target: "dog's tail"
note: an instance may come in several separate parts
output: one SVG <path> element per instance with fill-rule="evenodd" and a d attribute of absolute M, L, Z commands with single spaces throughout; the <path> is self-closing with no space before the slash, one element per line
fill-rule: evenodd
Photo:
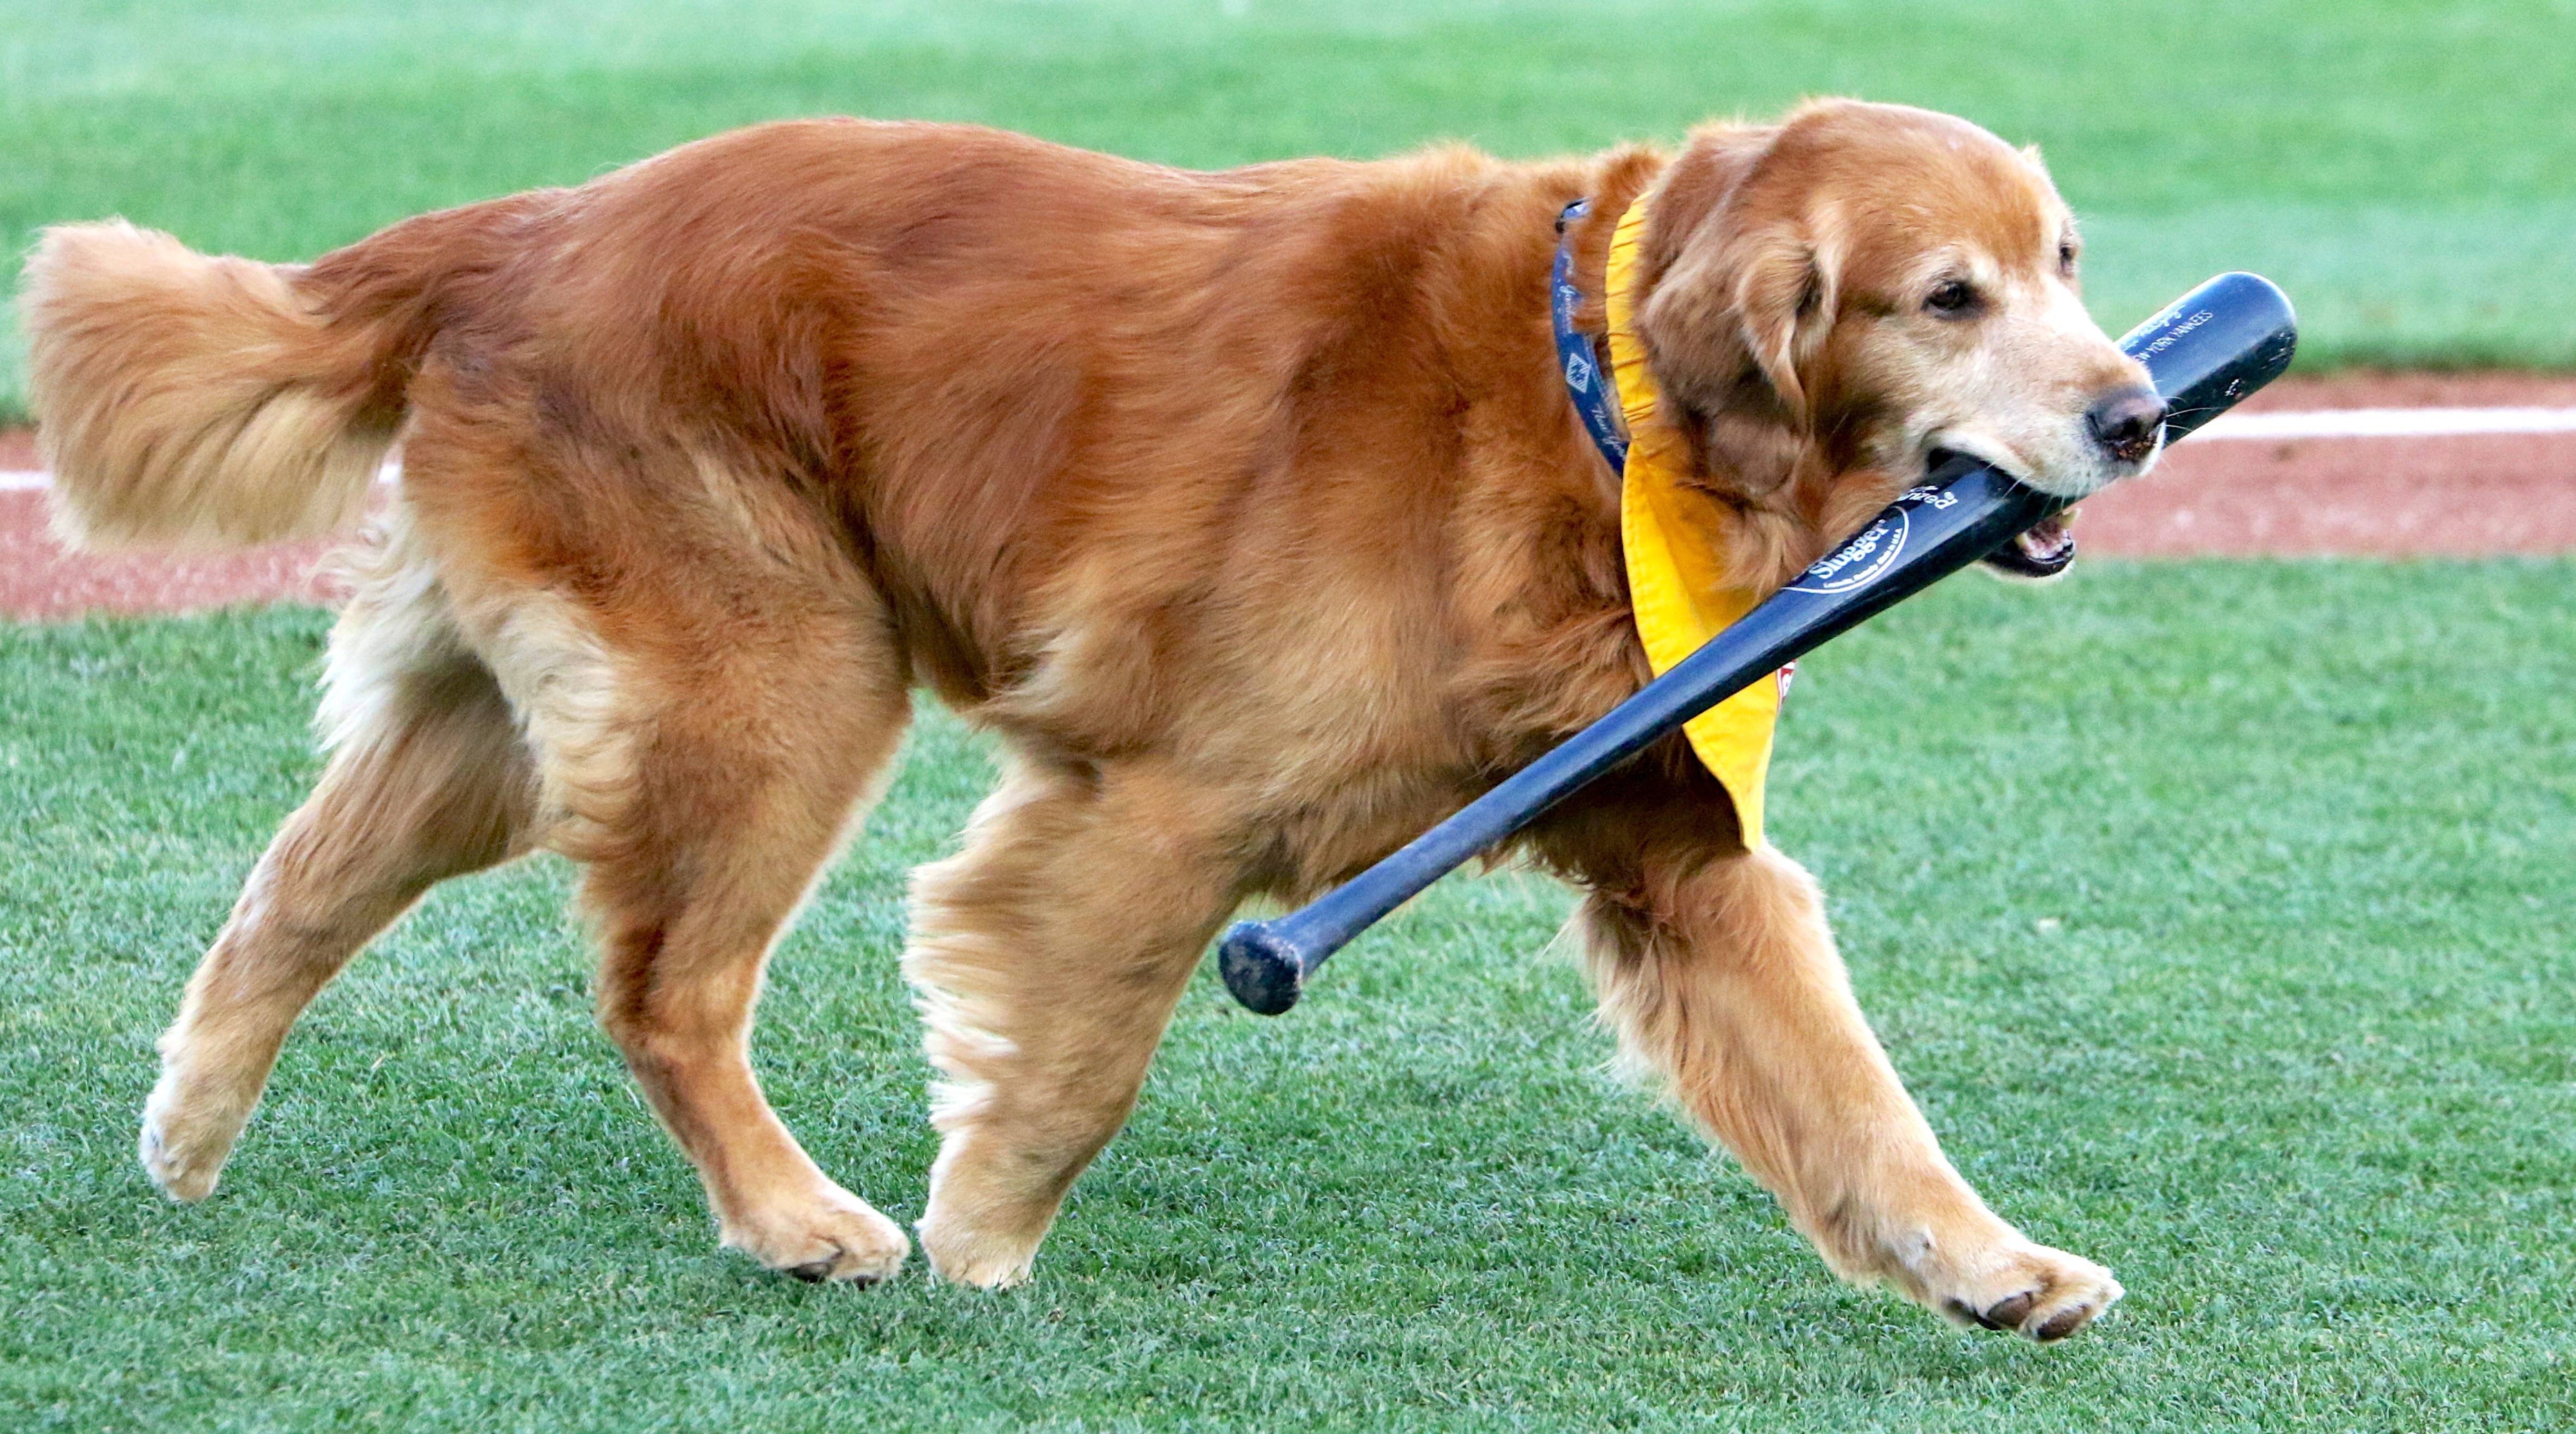
<path fill-rule="evenodd" d="M 469 209 L 411 220 L 307 268 L 196 254 L 169 236 L 116 221 L 48 229 L 28 264 L 21 297 L 40 450 L 53 470 L 54 527 L 67 541 L 94 548 L 148 545 L 227 547 L 329 532 L 354 520 L 403 419 L 409 378 L 432 333 L 432 291 L 456 258 L 457 220 L 475 221 Z"/>

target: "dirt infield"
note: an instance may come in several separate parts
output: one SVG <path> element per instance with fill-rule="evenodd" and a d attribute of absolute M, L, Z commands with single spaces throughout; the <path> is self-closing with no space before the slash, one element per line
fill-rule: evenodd
<path fill-rule="evenodd" d="M 2448 436 L 2195 440 L 2179 446 L 2150 477 L 2120 485 L 2084 505 L 2077 530 L 2086 553 L 2105 556 L 2280 555 L 2466 555 L 2576 553 L 2576 432 Z M 102 557 L 66 553 L 48 534 L 41 490 L 0 491 L 0 615 L 24 619 L 62 618 L 86 612 L 185 611 L 235 602 L 328 600 L 332 589 L 316 571 L 331 542 L 285 545 L 220 556 L 146 554 Z M 2576 376 L 2360 373 L 2284 380 L 2246 404 L 2244 413 L 2277 413 L 2374 408 L 2576 408 Z M 0 432 L 0 473 L 39 467 L 30 434 Z"/>
<path fill-rule="evenodd" d="M 92 612 L 135 613 L 190 611 L 239 602 L 327 601 L 336 594 L 317 571 L 337 540 L 265 547 L 241 553 L 214 555 L 153 553 L 91 555 L 66 552 L 49 532 L 44 491 L 0 491 L 0 616 L 23 619 L 56 619 Z M 0 433 L 0 472 L 27 472 L 40 466 L 31 435 L 21 430 Z"/>
<path fill-rule="evenodd" d="M 0 493 L 0 615 L 22 619 L 58 619 L 89 612 L 134 613 L 191 611 L 238 602 L 327 601 L 335 594 L 316 572 L 334 542 L 276 545 L 235 554 L 181 554 L 79 555 L 64 552 L 47 529 L 45 493 L 19 491 Z"/>

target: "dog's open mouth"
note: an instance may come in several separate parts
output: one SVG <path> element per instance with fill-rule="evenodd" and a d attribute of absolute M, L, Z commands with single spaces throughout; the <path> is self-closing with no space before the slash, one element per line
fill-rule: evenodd
<path fill-rule="evenodd" d="M 1984 563 L 2008 575 L 2033 579 L 2053 577 L 2063 572 L 2073 563 L 2078 547 L 2071 525 L 2075 510 L 2070 509 L 2057 516 L 2044 519 L 1983 558 Z"/>

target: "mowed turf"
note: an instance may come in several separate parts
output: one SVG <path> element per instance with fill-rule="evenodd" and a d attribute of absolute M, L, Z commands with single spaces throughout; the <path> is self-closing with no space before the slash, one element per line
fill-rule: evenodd
<path fill-rule="evenodd" d="M 1486 0 L 1018 0 L 1014 3 L 661 0 L 0 0 L 0 257 L 21 252 L 41 224 L 121 213 L 202 246 L 282 260 L 308 257 L 408 214 L 537 185 L 572 183 L 679 142 L 761 119 L 832 112 L 990 122 L 1151 160 L 1210 167 L 1312 152 L 1368 157 L 1453 137 L 1516 156 L 1591 149 L 1624 139 L 1672 140 L 1707 115 L 1768 115 L 1808 93 L 1847 93 L 1955 110 L 2045 151 L 2093 233 L 2092 301 L 2115 333 L 2215 269 L 2255 267 L 2282 281 L 2302 305 L 2306 362 L 2576 365 L 2576 35 L 2564 1 L 2176 0 L 2146 10 L 2124 0 L 1593 0 L 1543 5 Z M 0 320 L 0 416 L 24 403 L 15 329 Z"/>
<path fill-rule="evenodd" d="M 1756 1187 L 1604 1067 L 1578 971 L 1549 948 L 1566 900 L 1534 876 L 1454 881 L 1347 952 L 1289 1017 L 1248 1017 L 1202 972 L 1129 1128 L 1078 1187 L 1028 1289 L 995 1295 L 933 1286 L 918 1269 L 875 1291 L 805 1287 L 716 1252 L 693 1177 L 638 1103 L 588 1012 L 587 963 L 552 859 L 446 886 L 317 1003 L 213 1202 L 181 1210 L 152 1192 L 130 1153 L 157 1032 L 253 856 L 314 770 L 302 728 L 324 620 L 306 612 L 0 630 L 0 1327 L 0 1427 L 14 1429 L 1112 1429 L 2530 1429 L 2568 1420 L 2576 1324 L 2576 871 L 2576 650 L 2565 641 L 2576 563 L 2091 565 L 2052 591 L 1959 579 L 1822 652 L 1802 670 L 1776 771 L 1775 836 L 1825 878 L 1862 999 L 1963 1171 L 2033 1235 L 2107 1260 L 2133 1293 L 2104 1325 L 2054 1350 L 1966 1331 L 1831 1279 Z M 904 869 L 945 850 L 989 776 L 988 753 L 951 718 L 926 716 L 891 796 L 777 958 L 756 1052 L 777 1103 L 827 1169 L 908 1221 L 932 1157 L 915 1023 L 896 973 Z"/>

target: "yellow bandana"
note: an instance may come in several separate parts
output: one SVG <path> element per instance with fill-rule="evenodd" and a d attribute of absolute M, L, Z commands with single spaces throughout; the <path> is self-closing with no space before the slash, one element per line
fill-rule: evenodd
<path fill-rule="evenodd" d="M 1727 534 L 1724 507 L 1717 499 L 1688 485 L 1689 456 L 1684 435 L 1657 420 L 1658 391 L 1650 372 L 1633 305 L 1646 205 L 1632 202 L 1617 224 L 1609 255 L 1605 290 L 1610 360 L 1630 441 L 1622 482 L 1623 550 L 1636 627 L 1654 672 L 1659 676 L 1752 609 L 1758 594 L 1730 583 L 1717 562 Z M 1765 784 L 1776 718 L 1789 676 L 1786 668 L 1772 680 L 1758 681 L 1687 723 L 1683 729 L 1696 755 L 1725 788 L 1735 808 L 1744 842 L 1749 849 L 1762 841 Z"/>

